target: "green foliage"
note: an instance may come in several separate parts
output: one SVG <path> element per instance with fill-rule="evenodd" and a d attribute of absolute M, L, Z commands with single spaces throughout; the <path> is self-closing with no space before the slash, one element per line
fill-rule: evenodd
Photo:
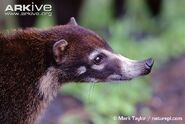
<path fill-rule="evenodd" d="M 82 119 L 78 116 L 77 116 L 70 114 L 70 116 L 67 116 L 67 115 L 62 118 L 61 119 L 60 124 L 86 124 L 86 123 L 82 121 Z"/>
<path fill-rule="evenodd" d="M 39 16 L 37 22 L 36 23 L 36 27 L 40 28 L 44 28 L 53 26 L 54 24 L 54 20 L 55 22 L 54 18 L 52 18 L 49 16 Z M 47 20 L 47 21 L 46 22 L 46 20 Z"/>
<path fill-rule="evenodd" d="M 87 26 L 92 28 L 96 27 L 97 28 L 108 25 L 111 21 L 112 19 L 110 13 L 112 12 L 110 8 L 111 2 L 113 0 L 86 0 L 83 8 L 81 12 L 81 21 L 84 26 Z"/>

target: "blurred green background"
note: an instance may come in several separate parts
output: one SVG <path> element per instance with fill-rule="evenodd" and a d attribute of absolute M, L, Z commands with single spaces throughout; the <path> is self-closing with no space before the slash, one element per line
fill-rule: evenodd
<path fill-rule="evenodd" d="M 154 67 L 153 71 L 157 70 L 172 58 L 177 58 L 182 55 L 185 51 L 185 0 L 163 0 L 162 11 L 158 18 L 151 18 L 148 12 L 148 9 L 145 4 L 143 0 L 128 0 L 127 5 L 127 13 L 123 19 L 117 20 L 113 19 L 112 14 L 112 0 L 86 0 L 80 13 L 80 20 L 78 23 L 82 26 L 89 28 L 97 32 L 106 39 L 115 51 L 129 58 L 134 59 L 144 59 L 150 57 L 152 57 L 155 61 Z M 90 113 L 95 124 L 118 124 L 118 121 L 112 120 L 113 116 L 118 115 L 122 115 L 127 116 L 136 114 L 136 105 L 140 103 L 145 103 L 151 100 L 153 90 L 151 84 L 151 78 L 149 74 L 148 76 L 142 77 L 129 81 L 114 83 L 100 83 L 96 84 L 92 83 L 86 83 L 80 84 L 74 83 L 66 84 L 60 88 L 60 92 L 74 95 L 81 99 L 85 103 L 85 107 Z M 55 21 L 54 18 L 47 16 L 40 16 L 37 22 L 36 27 L 42 28 L 46 28 L 55 25 Z M 6 29 L 16 28 L 16 24 L 13 17 L 5 17 L 7 21 Z M 145 106 L 141 111 L 143 115 L 149 114 L 150 110 Z M 136 37 L 138 32 L 146 32 L 146 35 L 140 38 Z M 66 124 L 78 124 L 77 121 L 73 122 L 75 120 L 71 119 L 70 120 L 66 120 Z"/>

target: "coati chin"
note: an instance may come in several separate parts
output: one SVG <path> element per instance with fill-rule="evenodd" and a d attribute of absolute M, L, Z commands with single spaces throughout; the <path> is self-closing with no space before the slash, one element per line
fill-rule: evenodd
<path fill-rule="evenodd" d="M 101 82 L 116 81 L 129 80 L 135 77 L 148 74 L 151 70 L 153 63 L 152 58 L 141 61 L 137 61 L 126 58 L 121 55 L 114 52 L 105 40 L 92 31 L 82 27 L 77 24 L 74 18 L 72 18 L 68 24 L 54 27 L 44 30 L 36 29 L 32 28 L 28 29 L 15 31 L 10 34 L 0 34 L 0 124 L 32 124 L 36 123 L 37 119 L 44 109 L 56 94 L 59 87 L 65 83 L 73 81 L 74 82 Z"/>

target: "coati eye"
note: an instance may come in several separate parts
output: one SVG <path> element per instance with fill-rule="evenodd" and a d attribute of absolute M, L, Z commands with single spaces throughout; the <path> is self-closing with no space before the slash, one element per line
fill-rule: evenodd
<path fill-rule="evenodd" d="M 99 65 L 97 64 L 101 64 L 102 60 L 103 62 L 104 56 L 101 54 L 100 54 L 96 56 L 93 61 L 95 63 L 93 64 Z"/>

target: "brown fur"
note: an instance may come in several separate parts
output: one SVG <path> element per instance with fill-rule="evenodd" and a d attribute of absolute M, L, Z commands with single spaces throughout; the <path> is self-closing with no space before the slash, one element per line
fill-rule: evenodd
<path fill-rule="evenodd" d="M 71 21 L 67 25 L 54 27 L 47 30 L 30 29 L 22 30 L 18 30 L 8 35 L 0 34 L 0 105 L 0 124 L 34 124 L 44 109 L 56 94 L 57 90 L 61 84 L 72 81 L 76 82 L 83 81 L 109 81 L 128 80 L 138 76 L 150 73 L 153 63 L 153 59 L 148 59 L 144 61 L 133 61 L 120 55 L 114 53 L 107 43 L 95 33 L 77 25 L 74 18 L 71 18 Z"/>
<path fill-rule="evenodd" d="M 0 34 L 0 97 L 0 123 L 7 124 L 33 124 L 35 121 L 42 108 L 46 106 L 49 101 L 43 97 L 39 90 L 39 81 L 41 77 L 45 74 L 48 67 L 54 62 L 54 58 L 52 52 L 52 47 L 55 42 L 61 39 L 66 39 L 69 43 L 68 49 L 66 55 L 71 55 L 68 58 L 68 64 L 75 64 L 71 62 L 87 52 L 96 47 L 105 47 L 109 49 L 105 42 L 100 42 L 100 40 L 103 41 L 101 38 L 94 33 L 78 26 L 68 25 L 63 26 L 57 26 L 47 30 L 30 29 L 24 30 L 18 30 L 8 35 Z M 63 83 L 72 80 L 69 76 L 65 77 L 65 73 L 61 70 L 56 73 L 61 75 L 59 83 Z M 87 45 L 89 47 L 83 47 Z M 56 90 L 56 88 L 52 90 Z"/>

